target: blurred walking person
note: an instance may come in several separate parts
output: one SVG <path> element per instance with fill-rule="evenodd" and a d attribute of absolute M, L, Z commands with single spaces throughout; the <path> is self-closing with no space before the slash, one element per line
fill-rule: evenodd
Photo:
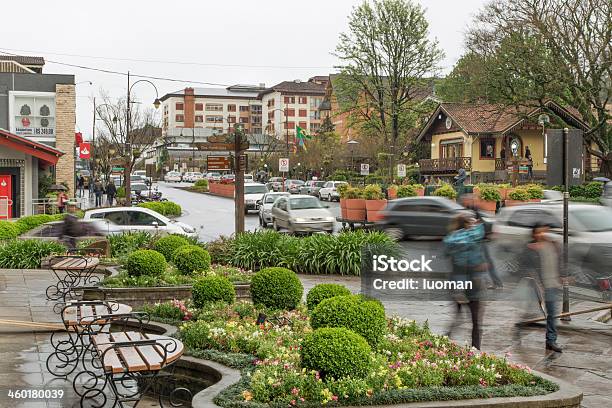
<path fill-rule="evenodd" d="M 539 302 L 545 304 L 543 310 L 546 316 L 546 338 L 545 349 L 561 353 L 562 349 L 557 343 L 556 319 L 558 298 L 561 287 L 560 268 L 561 250 L 558 244 L 548 238 L 549 226 L 544 224 L 536 224 L 532 230 L 532 241 L 528 244 L 522 257 L 521 268 L 529 277 L 533 279 L 537 293 Z"/>
<path fill-rule="evenodd" d="M 484 276 L 488 268 L 482 249 L 482 241 L 485 235 L 484 225 L 469 215 L 461 214 L 454 219 L 451 225 L 449 234 L 444 239 L 447 254 L 451 257 L 452 271 L 451 279 L 457 281 L 472 281 L 472 288 L 456 294 L 457 310 L 457 315 L 449 330 L 449 337 L 457 324 L 462 305 L 466 303 L 470 310 L 472 322 L 472 348 L 481 349 L 482 331 L 482 322 L 484 311 L 481 300 L 484 294 Z"/>
<path fill-rule="evenodd" d="M 66 208 L 67 203 L 69 199 L 65 191 L 60 191 L 57 196 L 57 206 L 60 213 L 64 213 Z"/>
<path fill-rule="evenodd" d="M 79 193 L 79 197 L 83 197 L 84 188 L 85 180 L 82 174 L 78 177 L 77 182 L 77 184 Z"/>
<path fill-rule="evenodd" d="M 113 206 L 113 202 L 117 192 L 116 186 L 112 180 L 107 183 L 106 188 L 106 192 L 108 203 L 108 205 L 112 207 Z"/>
<path fill-rule="evenodd" d="M 95 206 L 98 207 L 102 205 L 102 197 L 104 192 L 104 188 L 100 180 L 96 179 L 94 186 L 95 202 Z"/>

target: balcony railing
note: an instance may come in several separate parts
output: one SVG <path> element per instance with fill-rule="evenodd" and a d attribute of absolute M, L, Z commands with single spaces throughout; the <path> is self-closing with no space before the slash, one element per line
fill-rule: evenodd
<path fill-rule="evenodd" d="M 419 161 L 419 164 L 421 173 L 448 173 L 457 172 L 461 168 L 467 170 L 471 170 L 471 157 L 458 157 L 454 158 L 432 159 L 424 159 Z"/>

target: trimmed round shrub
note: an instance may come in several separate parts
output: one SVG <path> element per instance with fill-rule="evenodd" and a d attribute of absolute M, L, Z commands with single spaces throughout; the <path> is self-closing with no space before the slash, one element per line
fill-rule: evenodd
<path fill-rule="evenodd" d="M 211 261 L 210 253 L 198 245 L 185 245 L 177 248 L 173 255 L 173 261 L 178 270 L 184 275 L 190 275 L 196 272 L 205 272 L 210 269 Z"/>
<path fill-rule="evenodd" d="M 129 255 L 127 259 L 126 266 L 127 271 L 130 276 L 159 276 L 166 270 L 167 264 L 163 255 L 155 250 L 136 250 Z"/>
<path fill-rule="evenodd" d="M 192 292 L 192 297 L 194 305 L 199 308 L 202 308 L 206 303 L 220 301 L 230 304 L 234 302 L 236 296 L 234 287 L 230 281 L 226 277 L 218 276 L 209 276 L 198 279 L 193 285 Z"/>
<path fill-rule="evenodd" d="M 173 255 L 177 249 L 183 246 L 191 244 L 187 239 L 179 235 L 168 235 L 157 240 L 153 245 L 153 249 L 159 252 L 164 256 L 167 261 L 172 261 Z"/>
<path fill-rule="evenodd" d="M 350 290 L 343 286 L 339 284 L 318 284 L 311 289 L 308 293 L 306 299 L 307 308 L 312 311 L 323 300 L 337 296 L 346 296 L 351 295 Z"/>
<path fill-rule="evenodd" d="M 303 287 L 295 272 L 285 268 L 279 267 L 272 267 L 262 269 L 253 276 L 251 283 L 251 295 L 253 303 L 257 305 L 262 305 L 274 309 L 291 310 L 295 309 L 300 302 L 303 294 Z"/>
<path fill-rule="evenodd" d="M 363 337 L 346 328 L 321 328 L 306 335 L 302 342 L 301 356 L 303 368 L 317 370 L 324 377 L 328 376 L 338 379 L 348 376 L 362 378 L 368 375 L 371 347 Z"/>
<path fill-rule="evenodd" d="M 370 345 L 375 346 L 380 342 L 386 331 L 386 323 L 385 310 L 381 303 L 374 300 L 370 300 L 359 295 L 351 295 L 347 296 L 338 296 L 326 299 L 322 301 L 316 306 L 311 314 L 311 325 L 313 329 L 325 327 L 344 327 L 351 330 L 365 338 Z"/>

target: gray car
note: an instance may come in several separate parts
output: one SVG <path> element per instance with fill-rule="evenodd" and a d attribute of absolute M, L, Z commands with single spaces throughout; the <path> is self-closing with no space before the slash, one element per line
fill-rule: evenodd
<path fill-rule="evenodd" d="M 285 227 L 290 233 L 333 232 L 335 219 L 330 211 L 315 197 L 307 195 L 294 195 L 289 197 L 281 197 L 273 204 L 272 211 L 272 221 L 275 231 Z"/>
<path fill-rule="evenodd" d="M 319 191 L 326 183 L 325 181 L 311 180 L 310 180 L 300 187 L 299 192 L 299 194 L 304 194 L 311 195 L 317 197 L 319 196 Z"/>
<path fill-rule="evenodd" d="M 264 195 L 261 200 L 257 201 L 259 217 L 259 222 L 260 226 L 265 227 L 272 223 L 272 207 L 274 203 L 277 199 L 281 197 L 285 197 L 291 194 L 287 192 L 269 192 Z"/>

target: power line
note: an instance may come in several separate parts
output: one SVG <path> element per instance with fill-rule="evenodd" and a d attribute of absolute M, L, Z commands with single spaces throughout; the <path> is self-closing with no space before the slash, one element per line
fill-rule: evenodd
<path fill-rule="evenodd" d="M 200 84 L 205 85 L 226 87 L 230 85 L 224 84 L 205 82 L 163 77 L 130 73 L 130 77 L 135 77 L 165 81 L 185 83 L 194 84 Z M 87 70 L 95 71 L 104 73 L 118 75 L 127 76 L 127 73 L 107 69 L 97 68 L 75 64 L 66 63 L 57 61 L 49 60 L 45 60 L 45 62 L 76 68 Z M 4 51 L 0 51 L 0 54 L 3 54 L 11 56 L 18 56 L 20 55 Z"/>
<path fill-rule="evenodd" d="M 2 50 L 24 52 L 34 54 L 43 54 L 94 59 L 137 62 L 173 64 L 182 65 L 207 66 L 214 67 L 228 67 L 251 68 L 263 68 L 268 69 L 272 68 L 287 69 L 333 69 L 333 67 L 327 66 L 293 66 L 271 65 L 257 65 L 235 64 L 229 64 L 207 63 L 186 61 L 166 60 L 145 59 L 99 56 L 79 54 L 59 53 L 41 51 L 23 50 L 19 49 L 1 48 Z"/>

